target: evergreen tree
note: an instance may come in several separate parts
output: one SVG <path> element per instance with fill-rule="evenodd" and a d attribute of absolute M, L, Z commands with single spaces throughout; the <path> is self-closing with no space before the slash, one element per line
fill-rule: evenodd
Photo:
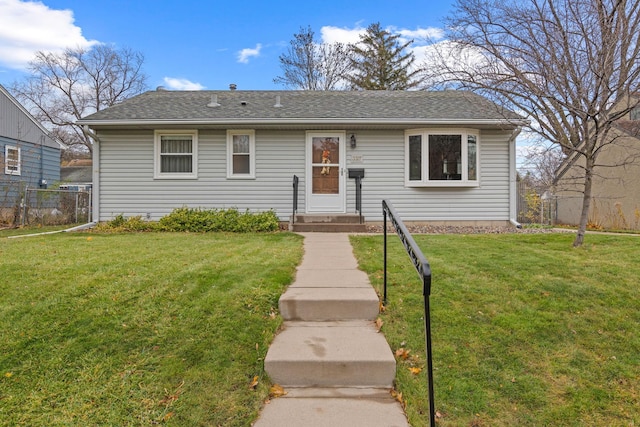
<path fill-rule="evenodd" d="M 365 34 L 360 36 L 360 42 L 350 46 L 350 71 L 345 75 L 345 79 L 350 83 L 352 90 L 406 90 L 416 87 L 420 82 L 419 75 L 421 71 L 418 67 L 414 67 L 415 56 L 404 51 L 413 43 L 413 39 L 404 43 L 399 42 L 400 35 L 392 34 L 388 31 L 381 28 L 380 23 L 375 23 L 368 26 Z"/>

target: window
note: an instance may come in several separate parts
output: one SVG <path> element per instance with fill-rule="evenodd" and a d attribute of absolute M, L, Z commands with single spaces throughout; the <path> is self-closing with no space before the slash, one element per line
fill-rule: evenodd
<path fill-rule="evenodd" d="M 5 148 L 5 174 L 10 175 L 21 175 L 21 149 L 17 147 L 6 145 Z"/>
<path fill-rule="evenodd" d="M 637 108 L 633 108 L 630 112 L 630 119 L 635 121 L 636 120 L 640 120 L 640 107 L 635 107 Z"/>
<path fill-rule="evenodd" d="M 426 130 L 418 130 L 416 131 L 408 131 L 405 138 L 406 164 L 406 180 L 407 186 L 478 186 L 478 136 L 476 132 L 463 130 L 450 131 Z"/>
<path fill-rule="evenodd" d="M 155 178 L 186 179 L 193 179 L 197 178 L 197 131 L 156 131 L 155 136 L 155 167 L 154 174 Z"/>
<path fill-rule="evenodd" d="M 227 155 L 228 159 L 227 174 L 228 178 L 242 178 L 251 179 L 255 178 L 255 132 L 252 130 L 231 130 L 227 132 Z"/>

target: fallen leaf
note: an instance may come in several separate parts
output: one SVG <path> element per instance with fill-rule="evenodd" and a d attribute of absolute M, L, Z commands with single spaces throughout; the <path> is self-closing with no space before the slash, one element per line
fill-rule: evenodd
<path fill-rule="evenodd" d="M 407 350 L 403 348 L 398 348 L 395 353 L 396 357 L 400 358 L 404 360 L 407 360 L 409 357 L 410 350 Z"/>
<path fill-rule="evenodd" d="M 7 372 L 3 375 L 7 378 L 11 378 L 13 374 L 11 372 Z"/>
<path fill-rule="evenodd" d="M 438 411 L 437 410 L 435 414 L 436 418 L 442 418 L 442 414 Z"/>
<path fill-rule="evenodd" d="M 165 422 L 174 416 L 175 414 L 174 412 L 170 412 L 166 414 L 163 418 L 163 422 Z"/>
<path fill-rule="evenodd" d="M 381 318 L 377 318 L 375 323 L 376 323 L 377 332 L 381 332 L 380 331 L 384 323 Z"/>
<path fill-rule="evenodd" d="M 410 367 L 412 368 L 408 368 L 411 373 L 415 375 L 418 375 L 422 370 L 422 368 L 416 367 Z"/>
<path fill-rule="evenodd" d="M 379 310 L 382 314 L 383 313 L 386 311 L 386 307 L 382 301 L 380 301 L 379 306 Z"/>
<path fill-rule="evenodd" d="M 249 386 L 249 389 L 251 389 L 255 390 L 259 382 L 259 378 L 258 376 L 254 376 L 252 381 L 251 382 Z"/>
<path fill-rule="evenodd" d="M 278 385 L 279 384 L 274 384 L 270 389 L 270 393 L 268 394 L 272 397 L 280 397 L 286 395 L 287 393 L 282 386 Z"/>

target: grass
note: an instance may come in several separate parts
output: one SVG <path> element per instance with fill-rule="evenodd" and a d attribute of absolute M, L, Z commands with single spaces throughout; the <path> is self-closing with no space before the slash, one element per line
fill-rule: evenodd
<path fill-rule="evenodd" d="M 292 278 L 302 254 L 300 237 L 287 233 L 246 235 L 154 233 L 126 234 L 66 233 L 7 240 L 2 231 L 0 241 L 0 426 L 52 426 L 85 425 L 250 426 L 267 396 L 269 384 L 262 367 L 267 348 L 281 322 L 276 314 L 278 298 Z M 249 387 L 255 375 L 260 380 L 255 390 Z"/>
<path fill-rule="evenodd" d="M 414 236 L 430 262 L 433 274 L 431 302 L 435 401 L 439 426 L 635 426 L 640 424 L 640 290 L 640 241 L 635 237 L 589 235 L 583 248 L 572 249 L 573 234 L 514 234 L 510 235 L 422 235 Z M 414 426 L 428 425 L 428 408 L 426 370 L 415 376 L 408 368 L 425 366 L 423 307 L 421 282 L 396 236 L 389 236 L 388 308 L 382 316 L 383 330 L 393 350 L 403 348 L 409 351 L 407 359 L 398 358 L 397 390 L 402 393 L 410 423 Z M 373 284 L 381 291 L 382 275 L 382 236 L 358 236 L 351 239 L 361 267 L 368 272 Z"/>

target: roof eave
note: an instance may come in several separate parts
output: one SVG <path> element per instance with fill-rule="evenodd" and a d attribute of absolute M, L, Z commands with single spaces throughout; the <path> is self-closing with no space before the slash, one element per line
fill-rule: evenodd
<path fill-rule="evenodd" d="M 294 119 L 192 119 L 182 120 L 168 119 L 164 120 L 160 119 L 98 120 L 78 120 L 78 124 L 101 128 L 110 127 L 130 127 L 205 126 L 279 126 L 310 126 L 315 125 L 358 126 L 397 126 L 401 127 L 414 126 L 435 126 L 439 125 L 458 126 L 474 126 L 517 127 L 526 126 L 530 121 L 523 119 L 426 119 L 404 119 L 370 118 L 366 119 L 358 118 L 322 118 L 298 118 Z"/>

